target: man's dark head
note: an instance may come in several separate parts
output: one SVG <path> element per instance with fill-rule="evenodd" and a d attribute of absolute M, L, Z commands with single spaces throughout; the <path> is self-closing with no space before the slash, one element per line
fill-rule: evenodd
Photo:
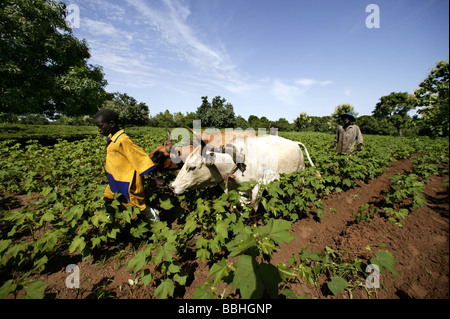
<path fill-rule="evenodd" d="M 342 121 L 346 124 L 348 123 L 349 124 L 355 122 L 355 118 L 353 114 L 353 113 L 348 112 L 344 114 L 341 117 Z"/>
<path fill-rule="evenodd" d="M 117 124 L 119 124 L 119 117 L 118 113 L 113 110 L 109 109 L 100 109 L 94 116 L 94 120 L 98 118 L 101 118 L 103 122 L 109 122 L 113 121 Z"/>
<path fill-rule="evenodd" d="M 109 134 L 117 132 L 119 129 L 119 118 L 118 113 L 110 109 L 100 109 L 94 116 L 94 122 L 97 126 L 100 134 L 105 135 L 103 136 L 108 136 Z"/>

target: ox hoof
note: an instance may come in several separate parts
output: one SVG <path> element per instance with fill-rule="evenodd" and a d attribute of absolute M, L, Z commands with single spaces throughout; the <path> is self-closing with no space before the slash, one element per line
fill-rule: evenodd
<path fill-rule="evenodd" d="M 143 214 L 145 219 L 149 222 L 151 223 L 154 222 L 160 222 L 159 213 L 156 209 L 150 207 L 146 207 L 146 209 L 142 211 Z"/>

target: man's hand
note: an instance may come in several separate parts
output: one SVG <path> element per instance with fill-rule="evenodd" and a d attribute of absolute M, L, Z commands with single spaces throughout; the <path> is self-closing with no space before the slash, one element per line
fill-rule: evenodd
<path fill-rule="evenodd" d="M 361 142 L 359 145 L 358 143 L 356 150 L 358 151 L 362 151 L 362 147 L 363 145 Z"/>
<path fill-rule="evenodd" d="M 158 176 L 155 176 L 154 178 L 156 185 L 158 188 L 162 188 L 164 187 L 166 182 L 165 181 L 162 177 Z"/>

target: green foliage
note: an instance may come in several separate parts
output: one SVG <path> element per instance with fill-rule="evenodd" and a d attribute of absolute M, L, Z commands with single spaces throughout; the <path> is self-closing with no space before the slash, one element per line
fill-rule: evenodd
<path fill-rule="evenodd" d="M 21 277 L 15 284 L 13 280 L 9 280 L 0 287 L 0 299 L 6 299 L 9 294 L 13 292 L 15 296 L 18 291 L 24 290 L 24 294 L 19 299 L 43 299 L 45 290 L 48 285 L 41 281 L 34 281 Z"/>
<path fill-rule="evenodd" d="M 340 253 L 328 250 L 323 254 L 312 254 L 305 251 L 291 264 L 274 266 L 270 264 L 271 255 L 294 237 L 289 232 L 292 222 L 309 214 L 318 219 L 324 217 L 323 196 L 354 187 L 357 181 L 365 182 L 383 173 L 391 161 L 409 157 L 420 150 L 425 160 L 417 160 L 417 165 L 430 166 L 421 176 L 395 179 L 390 197 L 396 206 L 397 194 L 402 201 L 404 189 L 408 189 L 409 194 L 419 194 L 426 176 L 448 172 L 448 140 L 415 139 L 367 136 L 365 149 L 351 156 L 340 156 L 325 152 L 334 136 L 326 134 L 288 132 L 281 135 L 304 143 L 317 166 L 296 174 L 284 174 L 277 181 L 261 186 L 261 203 L 256 213 L 251 206 L 242 207 L 238 191 L 219 192 L 214 188 L 190 191 L 175 197 L 170 191 L 157 189 L 153 180 L 148 179 L 146 184 L 150 205 L 161 210 L 163 222 L 149 224 L 141 218 L 139 208 L 122 207 L 118 197 L 106 204 L 102 199 L 106 180 L 104 176 L 105 140 L 99 135 L 74 141 L 60 140 L 49 146 L 44 146 L 36 140 L 20 143 L 10 140 L 0 142 L 0 196 L 4 204 L 0 213 L 0 272 L 4 281 L 0 283 L 0 296 L 26 296 L 34 298 L 45 294 L 45 285 L 32 283 L 29 279 L 45 271 L 51 258 L 63 254 L 79 255 L 84 259 L 96 259 L 131 245 L 136 248 L 126 267 L 133 279 L 133 285 L 151 285 L 155 287 L 155 298 L 176 298 L 177 287 L 186 285 L 192 274 L 191 264 L 182 258 L 197 258 L 210 265 L 210 280 L 197 288 L 195 298 L 227 298 L 229 293 L 217 292 L 217 285 L 224 285 L 241 298 L 268 297 L 296 298 L 288 289 L 289 278 L 303 280 L 310 284 L 316 284 L 320 274 L 331 282 L 330 293 L 340 291 L 339 279 L 330 280 L 335 276 L 342 277 L 348 284 L 343 290 L 349 292 L 356 284 L 353 275 L 359 272 L 357 261 L 348 262 Z M 163 128 L 130 128 L 126 132 L 148 153 L 167 138 Z M 26 204 L 19 205 L 13 200 L 8 208 L 8 198 L 24 196 Z M 250 189 L 256 184 L 251 182 L 242 185 L 240 190 Z M 165 217 L 177 217 L 177 223 L 169 225 Z M 175 174 L 169 172 L 164 175 L 169 180 L 174 178 Z M 415 203 L 413 199 L 405 205 Z M 53 126 L 48 124 L 49 132 Z"/>
<path fill-rule="evenodd" d="M 355 215 L 355 220 L 358 224 L 359 223 L 363 221 L 371 221 L 376 213 L 377 212 L 377 208 L 374 208 L 373 211 L 370 207 L 370 204 L 362 204 Z"/>
<path fill-rule="evenodd" d="M 339 250 L 335 250 L 328 247 L 322 252 L 311 253 L 307 251 L 307 247 L 303 247 L 298 255 L 294 255 L 289 259 L 288 264 L 280 263 L 277 267 L 285 285 L 282 289 L 288 289 L 289 285 L 298 281 L 304 283 L 317 286 L 321 280 L 325 280 L 328 290 L 334 295 L 348 293 L 352 298 L 352 291 L 359 287 L 364 288 L 370 297 L 373 291 L 369 290 L 366 286 L 366 279 L 368 275 L 365 271 L 366 265 L 360 258 L 351 258 L 347 252 Z M 375 258 L 370 259 L 370 263 L 379 265 L 380 271 L 383 270 L 382 274 L 385 274 L 384 270 L 385 268 L 398 276 L 394 266 L 397 260 L 387 251 L 377 253 Z M 288 292 L 288 296 L 293 297 L 292 292 Z"/>
<path fill-rule="evenodd" d="M 420 88 L 415 91 L 415 95 L 421 108 L 420 107 L 419 114 L 421 115 L 424 126 L 424 133 L 433 137 L 440 136 L 449 136 L 449 60 L 437 62 L 433 69 L 425 80 L 419 84 Z"/>
<path fill-rule="evenodd" d="M 380 272 L 383 276 L 386 272 L 386 268 L 388 270 L 395 275 L 400 276 L 399 274 L 394 267 L 397 262 L 393 256 L 389 251 L 381 251 L 376 254 L 376 257 L 371 259 L 370 262 L 379 266 Z"/>
<path fill-rule="evenodd" d="M 278 294 L 278 285 L 282 279 L 278 272 L 276 267 L 263 261 L 260 262 L 261 258 L 269 258 L 276 249 L 275 245 L 290 242 L 294 237 L 287 231 L 290 227 L 291 223 L 284 220 L 278 220 L 270 219 L 267 225 L 259 227 L 247 226 L 242 229 L 241 224 L 236 224 L 234 232 L 238 234 L 226 246 L 229 252 L 229 257 L 240 256 L 235 263 L 223 258 L 211 267 L 209 275 L 215 278 L 208 283 L 214 286 L 222 280 L 229 284 L 232 289 L 237 289 L 243 299 L 254 298 L 260 298 L 264 296 L 272 298 L 277 298 Z M 211 296 L 205 292 L 206 285 L 198 288 L 196 294 L 203 297 Z"/>
<path fill-rule="evenodd" d="M 359 127 L 361 131 L 365 136 L 365 134 L 378 135 L 385 135 L 398 136 L 398 129 L 385 117 L 377 118 L 373 116 L 364 115 L 366 116 L 361 116 L 356 119 L 356 123 Z M 404 136 L 408 136 L 406 133 Z"/>
<path fill-rule="evenodd" d="M 385 200 L 377 205 L 382 207 L 379 209 L 368 204 L 363 204 L 355 215 L 355 219 L 357 223 L 364 221 L 371 221 L 376 214 L 386 217 L 390 221 L 401 227 L 403 226 L 402 221 L 411 213 L 427 203 L 424 197 L 425 190 L 424 189 L 425 184 L 429 179 L 432 174 L 437 175 L 448 174 L 448 144 L 437 142 L 430 142 L 433 140 L 425 139 L 421 141 L 417 139 L 416 142 L 420 144 L 420 155 L 412 160 L 413 164 L 412 173 L 406 174 L 397 174 L 391 177 L 391 186 L 383 192 L 385 196 Z"/>
<path fill-rule="evenodd" d="M 381 97 L 379 102 L 377 103 L 373 112 L 374 117 L 380 120 L 386 119 L 397 129 L 400 136 L 402 136 L 401 130 L 411 119 L 407 112 L 415 108 L 417 102 L 413 94 L 409 94 L 406 92 L 393 92 L 386 96 Z"/>
<path fill-rule="evenodd" d="M 413 174 L 404 175 L 402 174 L 397 174 L 391 177 L 391 182 L 392 186 L 385 192 L 386 196 L 385 202 L 390 206 L 384 207 L 384 210 L 387 215 L 389 220 L 402 227 L 402 222 L 411 211 L 419 208 L 426 204 L 426 200 L 423 198 L 424 188 L 424 183 L 419 180 L 417 175 Z"/>
<path fill-rule="evenodd" d="M 169 296 L 173 296 L 174 291 L 175 287 L 173 281 L 169 279 L 165 279 L 156 289 L 155 291 L 155 295 L 159 297 L 161 299 L 165 299 Z"/>
<path fill-rule="evenodd" d="M 280 244 L 284 242 L 290 242 L 294 237 L 286 231 L 290 228 L 291 222 L 283 220 L 278 220 L 270 219 L 267 225 L 255 228 L 248 226 L 241 230 L 239 226 L 239 232 L 234 239 L 227 244 L 227 248 L 230 252 L 230 257 L 236 256 L 241 254 L 247 252 L 255 257 L 260 254 L 262 254 L 270 256 L 276 249 L 275 244 Z"/>
<path fill-rule="evenodd" d="M 231 287 L 235 289 L 239 289 L 242 298 L 247 299 L 258 299 L 262 297 L 265 292 L 272 298 L 276 298 L 278 294 L 278 283 L 281 282 L 281 277 L 278 275 L 276 267 L 267 263 L 258 264 L 255 259 L 248 255 L 245 255 L 240 257 L 234 265 L 235 269 L 234 274 L 234 278 Z"/>
<path fill-rule="evenodd" d="M 211 104 L 209 101 L 207 95 L 202 98 L 202 104 L 197 110 L 196 114 L 201 121 L 203 127 L 223 128 L 235 128 L 235 116 L 233 107 L 230 103 L 226 103 L 226 99 L 219 96 L 214 97 Z"/>
<path fill-rule="evenodd" d="M 109 99 L 103 103 L 103 107 L 114 110 L 119 114 L 119 121 L 122 126 L 137 126 L 144 125 L 148 124 L 149 118 L 149 111 L 148 106 L 144 103 L 138 103 L 137 100 L 125 93 L 116 92 L 111 94 Z"/>
<path fill-rule="evenodd" d="M 402 175 L 404 174 L 397 174 L 391 177 L 392 186 L 386 193 L 386 201 L 389 205 L 399 201 L 404 204 L 405 202 L 400 200 L 413 197 L 413 202 L 407 205 L 414 209 L 420 208 L 422 206 L 427 202 L 421 197 L 424 192 L 424 183 L 418 180 L 418 176 L 414 174 Z"/>
<path fill-rule="evenodd" d="M 95 112 L 106 97 L 104 89 L 106 85 L 101 67 L 88 65 L 87 61 L 90 57 L 87 43 L 74 37 L 65 20 L 66 14 L 64 3 L 50 0 L 5 0 L 0 3 L 0 18 L 2 22 L 2 34 L 0 42 L 0 91 L 2 98 L 0 102 L 2 112 L 10 114 L 24 114 L 28 113 L 53 115 L 58 112 L 70 116 L 88 114 Z"/>
<path fill-rule="evenodd" d="M 338 294 L 338 293 L 342 294 L 347 287 L 348 286 L 348 282 L 344 279 L 338 276 L 335 276 L 331 278 L 331 279 L 327 284 L 328 287 L 333 294 L 334 295 Z"/>
<path fill-rule="evenodd" d="M 301 112 L 299 116 L 294 120 L 295 130 L 298 131 L 304 131 L 308 128 L 312 121 L 312 119 L 305 113 L 307 112 Z"/>
<path fill-rule="evenodd" d="M 172 114 L 167 108 L 164 112 L 160 112 L 153 117 L 149 118 L 149 125 L 156 127 L 170 128 L 179 127 L 187 127 L 185 126 L 192 127 L 193 125 L 193 121 L 199 118 L 197 116 L 194 112 L 187 112 L 185 116 L 183 113 L 179 112 Z"/>

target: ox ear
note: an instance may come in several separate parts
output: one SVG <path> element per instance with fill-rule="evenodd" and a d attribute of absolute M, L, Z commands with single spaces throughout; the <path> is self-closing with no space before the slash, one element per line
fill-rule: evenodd
<path fill-rule="evenodd" d="M 209 166 L 207 167 L 214 165 L 216 158 L 215 153 L 212 151 L 210 151 L 205 157 L 205 162 L 206 166 Z"/>

